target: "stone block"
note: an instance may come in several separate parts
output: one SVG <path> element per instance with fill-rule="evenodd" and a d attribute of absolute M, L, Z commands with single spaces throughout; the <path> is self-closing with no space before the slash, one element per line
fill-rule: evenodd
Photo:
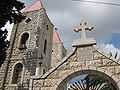
<path fill-rule="evenodd" d="M 93 48 L 91 47 L 84 47 L 82 48 L 78 48 L 77 51 L 77 61 L 84 61 L 89 60 L 93 60 Z"/>

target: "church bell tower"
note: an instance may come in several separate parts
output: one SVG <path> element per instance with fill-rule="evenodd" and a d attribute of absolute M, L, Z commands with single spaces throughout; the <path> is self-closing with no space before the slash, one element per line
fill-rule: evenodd
<path fill-rule="evenodd" d="M 21 22 L 14 25 L 13 28 L 10 39 L 10 47 L 9 47 L 7 56 L 6 60 L 0 69 L 1 69 L 0 74 L 2 74 L 2 77 L 0 77 L 1 81 L 1 88 L 0 90 L 17 90 L 18 87 L 23 86 L 26 88 L 28 87 L 28 84 L 30 76 L 34 75 L 38 76 L 42 75 L 47 71 L 50 69 L 51 65 L 52 44 L 53 34 L 53 25 L 49 19 L 43 6 L 41 2 L 42 1 L 37 0 L 34 4 L 24 11 L 23 14 L 26 17 Z M 25 89 L 22 89 L 19 90 L 24 90 Z"/>

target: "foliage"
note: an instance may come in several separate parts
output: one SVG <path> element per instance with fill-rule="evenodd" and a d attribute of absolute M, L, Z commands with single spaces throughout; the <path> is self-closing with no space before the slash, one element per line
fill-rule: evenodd
<path fill-rule="evenodd" d="M 68 88 L 66 89 L 69 90 L 117 90 L 114 85 L 107 80 L 102 77 L 95 75 L 87 74 L 89 75 L 85 76 L 86 77 L 77 81 L 75 81 L 75 83 L 70 84 Z"/>
<path fill-rule="evenodd" d="M 0 67 L 3 62 L 4 62 L 6 55 L 6 51 L 8 47 L 8 40 L 6 40 L 7 36 L 7 32 L 8 33 L 6 29 L 2 30 L 4 29 L 1 29 L 6 23 L 7 22 L 9 21 L 11 23 L 17 23 L 21 21 L 24 17 L 24 15 L 23 17 L 20 11 L 22 11 L 20 10 L 24 8 L 24 3 L 19 2 L 21 1 L 13 0 L 0 0 L 0 65 Z"/>
<path fill-rule="evenodd" d="M 6 29 L 4 30 L 0 30 L 0 66 L 2 64 L 4 60 L 6 55 L 6 51 L 8 47 L 9 42 L 8 41 L 7 39 L 6 41 L 7 34 L 7 30 Z"/>
<path fill-rule="evenodd" d="M 99 90 L 118 90 L 114 87 L 114 85 L 111 83 L 109 81 L 103 78 L 104 78 L 97 75 L 91 75 L 91 74 L 89 74 L 82 80 L 85 81 L 84 84 L 86 83 L 88 85 L 88 87 L 91 87 L 92 88 L 92 90 L 98 90 L 99 89 Z M 87 83 L 88 83 L 88 84 Z"/>
<path fill-rule="evenodd" d="M 114 57 L 116 60 L 118 56 L 118 52 L 115 53 L 115 57 L 112 53 L 111 51 L 110 53 L 110 58 L 111 56 Z M 120 60 L 120 56 L 119 59 L 117 60 Z"/>
<path fill-rule="evenodd" d="M 20 13 L 20 10 L 24 8 L 24 3 L 19 2 L 21 1 L 13 0 L 1 0 L 0 3 L 0 28 L 2 28 L 6 23 L 6 22 L 10 21 L 10 23 L 15 23 L 20 22 L 23 17 Z"/>

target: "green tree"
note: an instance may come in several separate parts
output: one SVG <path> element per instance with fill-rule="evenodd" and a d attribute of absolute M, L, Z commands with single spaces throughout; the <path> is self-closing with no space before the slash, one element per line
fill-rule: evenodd
<path fill-rule="evenodd" d="M 9 43 L 7 39 L 6 40 L 7 36 L 7 30 L 6 29 L 4 30 L 0 30 L 0 67 L 1 65 L 4 61 L 6 56 L 6 51 L 8 47 Z"/>
<path fill-rule="evenodd" d="M 101 77 L 97 75 L 88 74 L 83 80 L 84 81 L 84 85 L 85 83 L 89 89 L 90 88 L 93 90 L 99 90 L 97 89 L 102 90 L 117 90 L 114 85 L 107 80 L 102 77 Z M 88 88 L 87 90 L 89 90 Z"/>
<path fill-rule="evenodd" d="M 67 90 L 117 90 L 115 86 L 110 82 L 102 77 L 101 77 L 97 75 L 87 74 L 89 75 L 85 76 L 85 78 L 79 80 L 74 82 L 75 83 L 69 84 L 69 86 Z"/>
<path fill-rule="evenodd" d="M 0 67 L 1 65 L 4 61 L 6 56 L 6 51 L 8 47 L 8 42 L 7 38 L 6 40 L 8 31 L 5 29 L 1 29 L 6 23 L 7 22 L 9 21 L 11 23 L 17 23 L 21 21 L 24 17 L 24 15 L 23 17 L 20 11 L 26 6 L 23 5 L 25 4 L 17 0 L 0 0 Z"/>

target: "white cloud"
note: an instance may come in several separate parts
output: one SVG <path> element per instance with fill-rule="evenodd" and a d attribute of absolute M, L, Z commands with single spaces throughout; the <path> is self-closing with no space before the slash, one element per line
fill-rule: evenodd
<path fill-rule="evenodd" d="M 99 44 L 98 47 L 104 52 L 108 54 L 110 54 L 111 51 L 112 54 L 114 58 L 115 56 L 115 54 L 118 53 L 117 59 L 119 59 L 120 57 L 120 49 L 116 48 L 113 44 Z"/>
<path fill-rule="evenodd" d="M 73 32 L 73 28 L 77 25 L 79 25 L 81 19 L 88 21 L 88 24 L 93 24 L 95 28 L 94 29 L 94 30 L 89 33 L 89 30 L 87 36 L 91 37 L 95 37 L 95 38 L 98 42 L 102 43 L 109 42 L 107 41 L 111 40 L 113 32 L 114 33 L 120 33 L 119 29 L 120 27 L 119 22 L 120 24 L 120 20 L 119 15 L 120 17 L 119 7 L 115 6 L 111 6 L 100 4 L 85 3 L 77 1 L 65 0 L 49 0 L 51 1 L 42 0 L 44 6 L 47 11 L 48 16 L 52 19 L 51 20 L 55 25 L 58 29 L 58 31 L 61 37 L 63 42 L 64 42 L 67 49 L 69 49 L 74 39 L 80 39 L 80 34 L 76 34 Z M 120 1 L 118 0 L 113 1 L 111 0 L 101 0 L 107 2 L 120 3 Z M 90 0 L 93 1 L 98 1 L 96 0 Z"/>
<path fill-rule="evenodd" d="M 7 38 L 9 41 L 11 33 L 13 25 L 14 24 L 7 24 L 6 27 L 8 31 L 8 36 Z"/>
<path fill-rule="evenodd" d="M 5 27 L 8 31 L 8 35 L 7 39 L 9 40 L 10 39 L 10 35 L 12 30 L 13 24 L 10 24 L 8 21 L 6 24 L 2 29 L 5 29 Z"/>
<path fill-rule="evenodd" d="M 80 34 L 78 33 L 79 34 L 74 33 L 73 28 L 77 25 L 79 25 L 81 19 L 87 20 L 89 24 L 93 24 L 95 26 L 94 30 L 89 33 L 89 31 L 87 35 L 87 36 L 91 37 L 95 37 L 95 38 L 98 42 L 103 43 L 107 42 L 112 39 L 111 38 L 113 33 L 120 33 L 120 24 L 119 26 L 120 20 L 120 16 L 119 7 L 115 6 L 102 5 L 100 4 L 85 3 L 77 1 L 67 0 L 42 0 L 43 5 L 45 8 L 50 19 L 57 28 L 63 42 L 64 42 L 67 49 L 70 49 L 70 45 L 71 47 L 72 45 L 73 40 L 78 39 L 80 39 Z M 25 2 L 26 8 L 30 6 L 30 5 L 36 1 L 37 0 L 21 0 L 19 1 Z M 107 2 L 120 3 L 120 1 L 118 0 L 101 0 Z M 90 0 L 93 1 L 98 1 L 96 0 Z M 10 27 L 9 25 L 8 27 Z"/>

